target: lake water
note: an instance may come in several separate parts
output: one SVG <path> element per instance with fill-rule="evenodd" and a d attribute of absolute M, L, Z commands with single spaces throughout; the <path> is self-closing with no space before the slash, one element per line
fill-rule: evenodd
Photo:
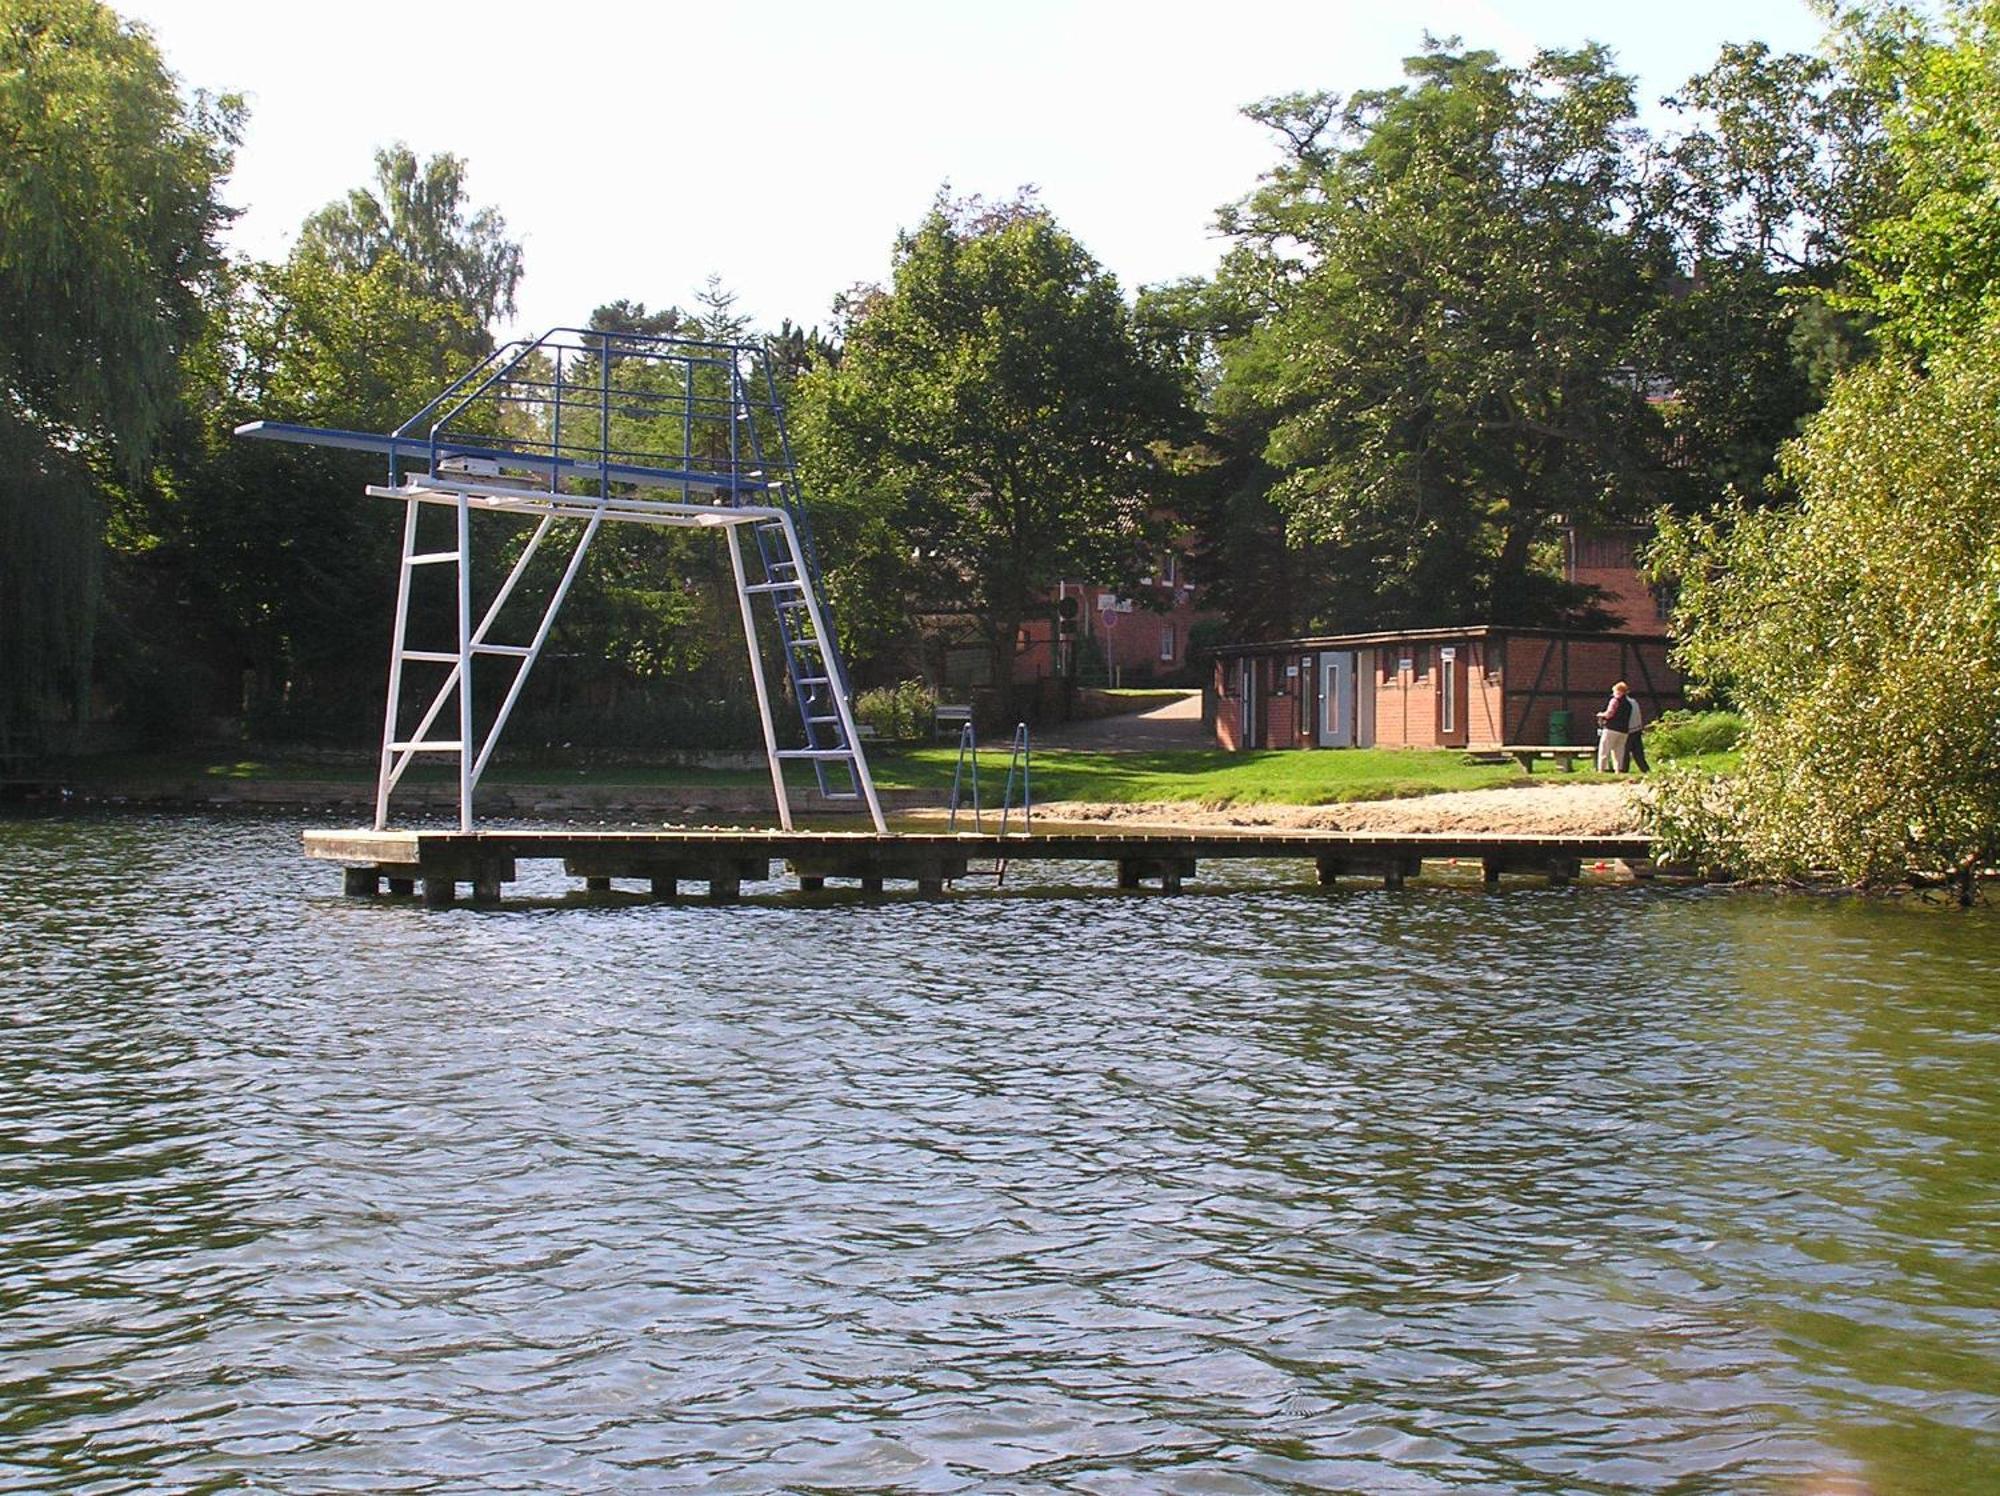
<path fill-rule="evenodd" d="M 1021 889 L 934 901 L 569 902 L 553 867 L 495 911 L 345 900 L 335 870 L 303 862 L 290 820 L 136 818 L 0 821 L 0 1491 L 784 1491 L 1957 1493 L 2000 1490 L 2000 914 L 1848 900 L 1625 888 L 1313 890 L 1290 865 L 1225 867 L 1182 898 L 1102 892 L 1106 869 L 1020 868 Z"/>

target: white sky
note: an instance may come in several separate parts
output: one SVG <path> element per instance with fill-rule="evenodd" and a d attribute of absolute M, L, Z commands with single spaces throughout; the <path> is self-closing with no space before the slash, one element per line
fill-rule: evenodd
<path fill-rule="evenodd" d="M 1607 42 L 1649 103 L 1710 63 L 1722 42 L 1761 39 L 1781 50 L 1811 50 L 1821 33 L 1804 0 L 1433 0 L 1408 8 L 1359 0 L 995 0 L 568 1 L 358 0 L 307 6 L 291 0 L 111 0 L 120 14 L 145 22 L 186 85 L 246 94 L 251 114 L 227 198 L 244 212 L 233 233 L 239 252 L 279 257 L 307 213 L 371 179 L 373 150 L 400 138 L 424 156 L 447 150 L 467 159 L 473 205 L 498 207 L 526 252 L 517 328 L 530 332 L 583 321 L 595 305 L 618 298 L 687 306 L 710 272 L 718 272 L 758 327 L 827 324 L 833 296 L 857 282 L 886 280 L 894 234 L 919 220 L 941 185 L 998 198 L 1033 182 L 1046 205 L 1128 289 L 1212 270 L 1221 248 L 1210 229 L 1215 208 L 1246 193 L 1276 158 L 1265 131 L 1240 117 L 1242 105 L 1277 93 L 1390 86 L 1427 29 L 1522 60 L 1537 47 Z"/>

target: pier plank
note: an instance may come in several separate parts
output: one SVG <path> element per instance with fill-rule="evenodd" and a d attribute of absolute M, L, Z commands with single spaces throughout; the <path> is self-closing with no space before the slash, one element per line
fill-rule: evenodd
<path fill-rule="evenodd" d="M 1397 888 L 1427 860 L 1470 861 L 1492 886 L 1503 872 L 1535 874 L 1559 883 L 1572 881 L 1587 862 L 1647 866 L 1651 844 L 1644 835 L 1572 836 L 1530 834 L 1380 833 L 1237 828 L 1194 831 L 1066 829 L 1007 833 L 664 829 L 643 831 L 523 830 L 309 830 L 303 834 L 306 857 L 341 865 L 347 891 L 371 896 L 385 880 L 393 893 L 421 884 L 430 903 L 450 902 L 457 882 L 470 883 L 482 902 L 497 897 L 501 884 L 515 880 L 517 859 L 556 860 L 595 889 L 608 887 L 610 878 L 645 880 L 656 897 L 673 899 L 684 882 L 706 882 L 711 900 L 733 900 L 744 882 L 769 881 L 773 862 L 785 862 L 802 890 L 823 889 L 828 878 L 856 879 L 866 893 L 880 892 L 886 880 L 915 882 L 921 892 L 936 893 L 975 862 L 1049 860 L 1111 863 L 1122 888 L 1154 879 L 1166 891 L 1177 891 L 1203 861 L 1299 859 L 1313 864 L 1321 884 L 1360 874 Z"/>

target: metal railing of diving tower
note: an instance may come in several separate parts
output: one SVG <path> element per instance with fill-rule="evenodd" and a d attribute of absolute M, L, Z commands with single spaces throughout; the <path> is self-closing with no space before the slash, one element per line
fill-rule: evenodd
<path fill-rule="evenodd" d="M 497 349 L 387 436 L 253 421 L 237 434 L 387 453 L 390 483 L 369 493 L 407 501 L 375 824 L 386 828 L 391 794 L 418 753 L 457 757 L 461 827 L 471 830 L 473 792 L 592 542 L 605 522 L 722 529 L 726 538 L 780 821 L 792 825 L 783 765 L 792 760 L 810 761 L 823 793 L 864 801 L 878 831 L 885 824 L 857 732 L 768 352 L 751 344 L 570 328 Z M 580 531 L 531 639 L 497 643 L 495 625 L 554 524 L 579 520 Z M 475 626 L 470 515 L 475 510 L 500 511 L 539 522 Z M 456 570 L 456 649 L 411 648 L 409 638 L 413 578 L 443 562 Z M 756 619 L 760 598 L 774 622 L 804 741 L 798 748 L 780 745 Z M 404 664 L 451 667 L 412 731 L 402 729 Z M 483 736 L 476 734 L 474 666 L 509 662 L 515 670 Z M 440 549 L 419 545 L 419 514 L 437 504 L 455 509 L 455 536 Z M 438 723 L 455 706 L 456 737 Z M 753 546 L 738 543 L 742 527 L 752 531 Z"/>

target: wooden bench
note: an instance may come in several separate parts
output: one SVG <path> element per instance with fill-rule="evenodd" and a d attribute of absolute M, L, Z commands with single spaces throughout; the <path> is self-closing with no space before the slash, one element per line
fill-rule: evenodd
<path fill-rule="evenodd" d="M 972 722 L 972 708 L 970 704 L 958 704 L 938 703 L 934 710 L 934 739 L 949 735 L 955 738 L 960 735 L 962 728 Z"/>
<path fill-rule="evenodd" d="M 1567 773 L 1577 761 L 1593 762 L 1597 751 L 1595 745 L 1503 745 L 1497 749 L 1489 750 L 1485 761 L 1498 762 L 1510 757 L 1518 763 L 1524 772 L 1532 774 L 1537 760 L 1553 760 Z"/>

